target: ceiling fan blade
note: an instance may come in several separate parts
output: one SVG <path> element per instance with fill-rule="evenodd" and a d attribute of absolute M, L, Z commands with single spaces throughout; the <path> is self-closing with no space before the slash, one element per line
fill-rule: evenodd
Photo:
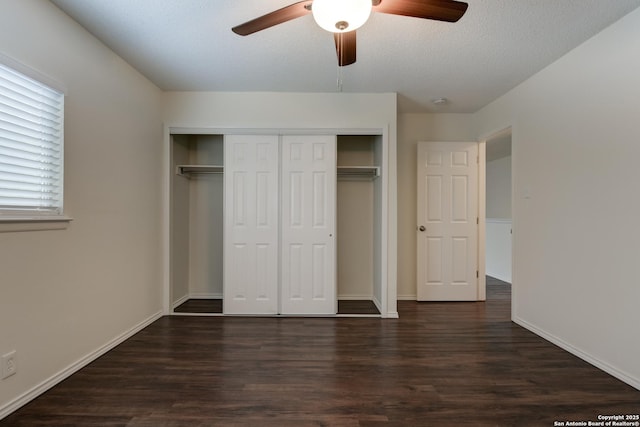
<path fill-rule="evenodd" d="M 463 2 L 451 0 L 373 0 L 373 11 L 382 13 L 406 16 L 450 22 L 456 22 L 462 17 L 468 8 L 468 4 Z"/>
<path fill-rule="evenodd" d="M 271 27 L 303 16 L 311 13 L 312 0 L 306 0 L 304 1 L 300 1 L 257 18 L 232 28 L 233 32 L 239 35 L 245 36 Z"/>
<path fill-rule="evenodd" d="M 348 32 L 340 33 L 334 33 L 334 37 L 338 62 L 338 66 L 346 66 L 356 62 L 356 30 Z"/>

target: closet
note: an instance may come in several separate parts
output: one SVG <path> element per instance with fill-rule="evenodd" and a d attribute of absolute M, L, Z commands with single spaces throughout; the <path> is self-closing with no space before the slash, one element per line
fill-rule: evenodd
<path fill-rule="evenodd" d="M 348 312 L 354 314 L 367 314 L 380 313 L 383 288 L 382 273 L 381 269 L 383 264 L 381 251 L 382 245 L 382 181 L 380 177 L 382 173 L 382 135 L 338 135 L 337 141 L 337 287 L 340 312 Z"/>
<path fill-rule="evenodd" d="M 379 315 L 382 297 L 381 260 L 381 173 L 382 143 L 379 135 L 217 135 L 173 134 L 171 138 L 171 210 L 170 214 L 171 306 L 174 312 L 200 312 L 251 315 L 315 315 L 356 314 Z"/>
<path fill-rule="evenodd" d="M 170 299 L 172 311 L 178 307 L 189 312 L 222 312 L 223 284 L 223 141 L 223 135 L 187 135 L 177 134 L 171 136 L 170 155 L 171 159 L 169 175 L 171 184 L 170 189 Z"/>

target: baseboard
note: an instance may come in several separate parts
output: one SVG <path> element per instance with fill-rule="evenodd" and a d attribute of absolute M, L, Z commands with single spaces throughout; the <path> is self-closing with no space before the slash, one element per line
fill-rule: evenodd
<path fill-rule="evenodd" d="M 188 293 L 187 295 L 185 295 L 174 302 L 173 302 L 171 307 L 172 309 L 172 311 L 177 307 L 189 300 L 190 296 Z"/>
<path fill-rule="evenodd" d="M 1 420 L 21 407 L 25 405 L 45 392 L 109 351 L 118 345 L 158 319 L 163 315 L 162 311 L 159 311 L 120 335 L 101 347 L 83 357 L 26 392 L 16 398 L 0 408 L 0 420 Z"/>
<path fill-rule="evenodd" d="M 640 379 L 636 378 L 629 374 L 597 358 L 570 344 L 558 337 L 545 331 L 530 323 L 514 315 L 513 321 L 517 324 L 541 337 L 596 367 L 618 379 L 635 388 L 640 390 Z"/>
<path fill-rule="evenodd" d="M 371 300 L 374 304 L 380 313 L 382 313 L 382 304 L 379 299 L 375 296 L 373 296 Z"/>
<path fill-rule="evenodd" d="M 373 300 L 374 298 L 373 296 L 369 294 L 370 295 L 338 295 L 337 299 L 340 300 L 347 300 L 351 301 L 358 300 Z"/>
<path fill-rule="evenodd" d="M 417 295 L 415 294 L 411 294 L 413 295 L 399 295 L 397 296 L 397 300 L 401 300 L 416 301 L 417 299 Z"/>

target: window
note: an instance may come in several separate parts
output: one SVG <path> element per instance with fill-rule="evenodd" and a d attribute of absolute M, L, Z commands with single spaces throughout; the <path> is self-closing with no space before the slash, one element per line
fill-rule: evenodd
<path fill-rule="evenodd" d="M 0 63 L 0 220 L 38 219 L 57 218 L 62 217 L 63 207 L 63 140 L 64 94 Z"/>

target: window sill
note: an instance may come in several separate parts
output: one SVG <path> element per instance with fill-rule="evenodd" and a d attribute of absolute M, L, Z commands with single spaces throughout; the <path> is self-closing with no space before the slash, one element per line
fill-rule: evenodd
<path fill-rule="evenodd" d="M 5 232 L 35 231 L 46 230 L 53 230 L 66 229 L 73 219 L 66 216 L 51 216 L 47 217 L 0 217 L 0 233 Z"/>

